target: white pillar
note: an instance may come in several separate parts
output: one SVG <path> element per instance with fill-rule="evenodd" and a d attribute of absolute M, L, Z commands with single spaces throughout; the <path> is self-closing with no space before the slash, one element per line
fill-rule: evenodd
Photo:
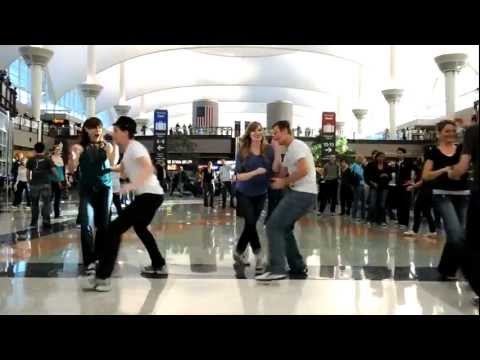
<path fill-rule="evenodd" d="M 391 45 L 390 48 L 390 80 L 393 82 L 395 82 L 396 78 L 396 47 L 393 45 Z"/>
<path fill-rule="evenodd" d="M 288 101 L 278 101 L 267 104 L 267 128 L 270 129 L 275 122 L 280 121 L 288 121 L 292 127 L 293 126 L 292 122 L 293 118 L 293 104 Z"/>
<path fill-rule="evenodd" d="M 22 56 L 26 63 L 30 67 L 31 73 L 31 92 L 32 114 L 33 116 L 39 123 L 37 135 L 37 139 L 40 143 L 42 139 L 42 131 L 41 114 L 40 110 L 42 99 L 42 86 L 43 72 L 48 63 L 53 55 L 53 51 L 46 48 L 30 46 L 19 47 L 20 56 Z"/>
<path fill-rule="evenodd" d="M 403 94 L 403 89 L 388 89 L 381 91 L 389 105 L 389 131 L 391 139 L 396 139 L 396 115 L 397 107 L 396 105 L 400 100 Z"/>
<path fill-rule="evenodd" d="M 445 91 L 446 111 L 446 117 L 453 120 L 455 116 L 456 84 L 456 74 L 460 72 L 465 65 L 467 59 L 467 55 L 459 53 L 457 54 L 447 54 L 441 55 L 435 58 L 435 60 L 440 70 L 444 73 L 445 77 Z"/>
<path fill-rule="evenodd" d="M 123 116 L 127 116 L 131 108 L 126 102 L 126 95 L 125 76 L 124 63 L 120 63 L 119 84 L 119 95 L 120 93 L 118 104 L 114 106 L 114 109 L 118 117 Z M 143 111 L 143 108 L 140 110 Z M 142 98 L 143 100 L 143 95 Z"/>
<path fill-rule="evenodd" d="M 353 109 L 352 111 L 358 122 L 357 127 L 357 139 L 360 139 L 363 134 L 363 128 L 362 124 L 365 117 L 368 112 L 368 110 L 366 109 Z"/>
<path fill-rule="evenodd" d="M 103 88 L 102 86 L 96 83 L 96 64 L 95 49 L 95 45 L 87 45 L 87 73 L 86 82 L 79 85 L 79 87 L 85 99 L 86 108 L 86 112 L 87 118 L 96 116 L 96 99 L 100 93 Z"/>

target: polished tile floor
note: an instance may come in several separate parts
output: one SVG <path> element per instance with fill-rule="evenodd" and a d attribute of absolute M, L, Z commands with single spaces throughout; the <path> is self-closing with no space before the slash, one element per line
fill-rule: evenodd
<path fill-rule="evenodd" d="M 255 283 L 253 268 L 233 266 L 232 250 L 241 230 L 243 220 L 236 217 L 234 209 L 204 208 L 200 200 L 169 199 L 162 206 L 151 226 L 161 251 L 166 255 L 170 275 L 165 279 L 144 279 L 139 274 L 141 266 L 149 263 L 148 256 L 134 233 L 128 232 L 123 241 L 113 281 L 113 290 L 109 293 L 82 292 L 79 279 L 80 263 L 79 230 L 75 223 L 76 204 L 67 202 L 62 205 L 64 217 L 56 222 L 50 231 L 35 231 L 25 230 L 30 218 L 30 211 L 22 209 L 0 212 L 0 314 L 460 314 L 479 315 L 472 303 L 473 293 L 464 281 L 440 282 L 436 267 L 444 242 L 443 236 L 438 240 L 404 238 L 401 231 L 394 226 L 384 229 L 351 223 L 348 218 L 336 216 L 318 218 L 313 212 L 302 219 L 295 230 L 300 247 L 309 267 L 309 277 L 305 280 L 292 279 L 268 285 Z M 262 245 L 266 247 L 263 215 L 258 227 Z"/>

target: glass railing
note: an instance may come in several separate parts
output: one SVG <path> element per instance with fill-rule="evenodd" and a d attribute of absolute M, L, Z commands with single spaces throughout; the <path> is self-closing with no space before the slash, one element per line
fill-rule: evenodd
<path fill-rule="evenodd" d="M 205 128 L 195 127 L 185 128 L 179 127 L 181 128 L 170 128 L 169 135 L 193 135 L 216 136 L 233 136 L 233 127 L 211 127 Z"/>

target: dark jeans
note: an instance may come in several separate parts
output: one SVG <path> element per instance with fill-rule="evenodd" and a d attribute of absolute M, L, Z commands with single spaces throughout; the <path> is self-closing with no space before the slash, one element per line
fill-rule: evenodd
<path fill-rule="evenodd" d="M 39 216 L 39 206 L 40 200 L 42 203 L 42 207 L 41 211 L 43 224 L 44 223 L 50 224 L 51 204 L 51 184 L 46 184 L 42 185 L 31 185 L 31 189 L 32 215 L 31 225 L 37 225 Z"/>
<path fill-rule="evenodd" d="M 430 233 L 435 232 L 435 223 L 432 216 L 432 195 L 431 191 L 427 191 L 420 189 L 417 195 L 414 206 L 414 219 L 413 232 L 418 233 L 421 223 L 422 217 L 425 217 L 428 223 Z"/>
<path fill-rule="evenodd" d="M 207 183 L 209 184 L 204 183 L 203 186 L 204 202 L 204 206 L 207 207 L 209 206 L 213 208 L 214 196 L 214 185 L 211 183 Z"/>
<path fill-rule="evenodd" d="M 261 247 L 256 226 L 258 220 L 264 207 L 266 196 L 265 194 L 251 197 L 237 192 L 237 204 L 244 219 L 244 228 L 237 244 L 236 251 L 241 254 L 244 252 L 249 244 L 256 255 L 260 251 Z"/>
<path fill-rule="evenodd" d="M 464 255 L 461 268 L 463 273 L 476 295 L 480 296 L 480 238 L 478 222 L 478 215 L 480 212 L 480 193 L 477 191 L 473 191 L 471 195 L 467 215 L 465 246 Z"/>
<path fill-rule="evenodd" d="M 390 220 L 397 220 L 398 215 L 398 211 L 396 215 L 394 211 L 398 208 L 398 188 L 395 186 L 388 186 L 386 204 L 386 212 Z"/>
<path fill-rule="evenodd" d="M 412 198 L 411 192 L 407 191 L 405 186 L 397 186 L 396 192 L 397 200 L 396 198 L 397 206 L 397 213 L 398 221 L 399 225 L 403 225 L 408 227 L 410 218 L 410 213 Z"/>
<path fill-rule="evenodd" d="M 222 182 L 221 192 L 222 196 L 222 207 L 225 208 L 226 206 L 227 192 L 229 193 L 230 199 L 230 208 L 234 208 L 234 196 L 235 198 L 234 191 L 234 187 L 233 187 L 231 182 L 229 181 L 224 181 L 226 182 Z"/>
<path fill-rule="evenodd" d="M 178 186 L 181 184 L 178 182 L 173 182 L 172 187 L 170 192 L 170 196 L 172 196 L 175 190 L 177 190 L 178 187 L 179 189 L 179 191 L 181 195 L 183 195 L 182 188 L 182 186 Z"/>
<path fill-rule="evenodd" d="M 350 215 L 351 207 L 352 207 L 353 195 L 352 187 L 349 185 L 342 184 L 340 190 L 340 192 L 341 214 L 345 214 Z"/>
<path fill-rule="evenodd" d="M 267 196 L 268 201 L 267 210 L 267 215 L 265 219 L 265 224 L 267 223 L 271 215 L 281 200 L 283 196 L 284 191 L 282 189 L 276 190 L 278 189 L 271 189 L 269 186 Z"/>
<path fill-rule="evenodd" d="M 165 265 L 165 261 L 160 252 L 153 236 L 147 227 L 151 222 L 164 199 L 164 195 L 150 194 L 136 195 L 134 202 L 127 206 L 123 211 L 109 226 L 105 243 L 105 250 L 101 255 L 96 274 L 97 278 L 102 279 L 110 278 L 114 268 L 118 253 L 121 241 L 121 235 L 127 231 L 132 226 L 148 252 L 154 268 L 160 268 Z"/>
<path fill-rule="evenodd" d="M 283 197 L 271 216 L 266 226 L 269 248 L 269 261 L 267 271 L 277 274 L 283 274 L 286 270 L 286 260 L 287 260 L 290 270 L 294 272 L 301 272 L 306 266 L 305 262 L 299 251 L 296 239 L 293 232 L 295 223 L 313 207 L 316 199 L 316 195 L 308 193 L 290 190 L 286 190 Z"/>
<path fill-rule="evenodd" d="M 454 276 L 461 265 L 461 257 L 465 248 L 465 230 L 466 215 L 469 197 L 460 195 L 433 195 L 433 202 L 443 220 L 446 236 L 446 242 L 438 267 L 439 272 L 445 276 Z"/>
<path fill-rule="evenodd" d="M 359 218 L 364 219 L 365 217 L 365 186 L 361 184 L 355 187 L 354 188 L 353 193 L 352 214 L 352 218 L 358 219 Z M 358 212 L 360 209 L 360 217 L 358 217 Z"/>
<path fill-rule="evenodd" d="M 110 212 L 112 197 L 112 193 L 110 188 L 105 188 L 92 192 L 80 192 L 79 216 L 79 220 L 81 227 L 81 241 L 84 267 L 89 265 L 99 259 L 104 250 L 104 245 L 108 224 L 110 220 Z M 93 236 L 96 228 L 95 237 Z"/>
<path fill-rule="evenodd" d="M 27 205 L 30 206 L 31 202 L 30 195 L 30 191 L 27 182 L 19 181 L 17 185 L 17 189 L 15 192 L 15 196 L 14 201 L 12 205 L 16 206 L 20 205 L 22 201 L 23 191 L 27 192 L 26 193 Z"/>
<path fill-rule="evenodd" d="M 331 213 L 335 213 L 337 202 L 338 183 L 337 179 L 333 180 L 326 180 L 321 186 L 321 190 L 325 192 L 325 197 L 321 196 L 320 211 L 320 213 L 323 213 L 325 209 L 327 202 L 330 202 L 330 211 Z"/>
<path fill-rule="evenodd" d="M 113 203 L 117 211 L 117 215 L 120 215 L 123 210 L 121 204 L 122 206 L 121 197 L 119 193 L 113 193 Z"/>
<path fill-rule="evenodd" d="M 380 224 L 386 222 L 386 201 L 388 193 L 388 189 L 383 188 L 377 189 L 370 187 L 369 193 L 370 201 L 368 212 L 368 221 L 374 223 Z"/>
<path fill-rule="evenodd" d="M 54 207 L 54 215 L 57 219 L 60 215 L 60 204 L 62 192 L 62 190 L 59 182 L 52 182 L 52 188 Z"/>

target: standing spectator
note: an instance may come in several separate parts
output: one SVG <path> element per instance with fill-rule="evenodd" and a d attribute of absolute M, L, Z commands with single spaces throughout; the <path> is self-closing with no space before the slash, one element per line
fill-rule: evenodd
<path fill-rule="evenodd" d="M 183 132 L 183 135 L 187 135 L 187 126 L 184 124 L 182 128 Z"/>
<path fill-rule="evenodd" d="M 398 159 L 395 163 L 394 167 L 395 179 L 396 183 L 395 198 L 397 206 L 397 216 L 400 229 L 407 229 L 409 225 L 410 213 L 412 198 L 411 191 L 407 191 L 407 188 L 412 185 L 416 170 L 412 162 L 405 158 L 406 150 L 405 148 L 399 147 L 397 150 L 397 155 Z"/>
<path fill-rule="evenodd" d="M 189 124 L 188 129 L 188 134 L 190 135 L 194 134 L 192 132 L 192 124 Z"/>
<path fill-rule="evenodd" d="M 375 170 L 376 165 L 375 158 L 378 151 L 374 149 L 371 153 L 371 160 L 367 162 L 367 159 L 364 159 L 363 167 L 364 169 L 364 179 L 366 187 L 365 192 L 366 190 L 366 197 L 365 195 L 366 200 L 367 218 L 367 223 L 368 221 L 368 216 L 369 212 L 368 209 L 373 208 L 372 200 L 371 197 L 371 193 L 369 184 L 370 182 L 370 178 L 372 177 Z"/>
<path fill-rule="evenodd" d="M 365 219 L 365 188 L 364 173 L 364 169 L 362 165 L 365 160 L 363 156 L 359 155 L 355 159 L 355 163 L 351 166 L 352 176 L 353 195 L 352 212 L 352 218 L 358 223 Z M 358 215 L 358 211 L 360 211 L 360 218 Z"/>
<path fill-rule="evenodd" d="M 385 163 L 385 154 L 382 152 L 378 152 L 375 157 L 375 166 L 372 173 L 369 177 L 368 183 L 370 190 L 370 196 L 371 202 L 368 211 L 369 212 L 368 219 L 369 223 L 376 223 L 383 227 L 387 227 L 386 218 L 386 202 L 388 190 L 388 185 L 391 179 L 391 168 Z"/>
<path fill-rule="evenodd" d="M 324 189 L 325 193 L 325 197 L 322 197 L 324 201 L 321 202 L 319 211 L 322 215 L 325 209 L 328 200 L 330 203 L 330 212 L 334 217 L 336 209 L 338 192 L 339 168 L 337 164 L 335 155 L 331 155 L 328 162 L 324 167 L 324 180 L 325 182 L 322 187 L 322 191 Z"/>
<path fill-rule="evenodd" d="M 232 169 L 229 165 L 225 164 L 225 159 L 222 159 L 221 162 L 222 165 L 219 172 L 219 176 L 221 184 L 222 204 L 222 208 L 225 209 L 226 205 L 227 192 L 229 193 L 230 199 L 230 208 L 234 208 L 234 193 L 231 180 L 232 178 L 231 173 L 232 175 Z"/>
<path fill-rule="evenodd" d="M 341 211 L 340 215 L 345 215 L 350 216 L 351 209 L 353 197 L 353 189 L 352 176 L 352 172 L 346 159 L 341 159 L 340 164 L 340 171 L 341 175 L 340 178 L 340 195 Z"/>
<path fill-rule="evenodd" d="M 178 135 L 180 134 L 180 126 L 178 122 L 175 127 L 175 134 Z"/>
<path fill-rule="evenodd" d="M 65 187 L 65 167 L 64 162 L 61 151 L 61 147 L 59 145 L 55 145 L 53 149 L 53 153 L 51 159 L 54 164 L 54 169 L 57 176 L 52 176 L 51 180 L 54 203 L 54 216 L 56 219 L 60 218 L 60 204 L 62 195 L 62 191 Z"/>
<path fill-rule="evenodd" d="M 26 194 L 27 203 L 26 207 L 29 208 L 31 205 L 30 193 L 28 184 L 26 162 L 27 164 L 27 160 L 23 157 L 17 171 L 17 179 L 14 185 L 15 195 L 14 201 L 12 205 L 13 208 L 17 208 L 21 204 L 22 200 L 23 193 L 25 190 Z"/>
<path fill-rule="evenodd" d="M 12 181 L 12 188 L 9 189 L 10 192 L 12 190 L 14 185 L 16 184 L 17 180 L 19 166 L 20 166 L 24 158 L 24 157 L 23 153 L 20 152 L 16 154 L 12 163 L 11 171 Z"/>
<path fill-rule="evenodd" d="M 202 174 L 202 185 L 204 197 L 204 206 L 214 208 L 214 190 L 215 192 L 214 183 L 214 178 L 213 165 L 210 160 L 207 167 L 203 169 Z"/>
<path fill-rule="evenodd" d="M 456 274 L 461 264 L 465 243 L 465 226 L 466 214 L 470 192 L 468 188 L 467 177 L 467 173 L 458 180 L 448 178 L 448 173 L 452 167 L 459 162 L 462 151 L 462 146 L 457 144 L 457 135 L 455 122 L 448 120 L 444 120 L 437 123 L 437 130 L 439 142 L 437 146 L 432 148 L 426 155 L 426 161 L 423 170 L 423 180 L 431 183 L 433 191 L 433 203 L 439 212 L 444 224 L 446 235 L 446 243 L 438 266 L 438 270 L 444 280 L 456 279 Z"/>
<path fill-rule="evenodd" d="M 164 190 L 165 192 L 167 188 L 166 181 L 166 173 L 165 164 L 162 160 L 162 162 L 156 165 L 157 178 L 158 178 L 160 184 Z"/>
<path fill-rule="evenodd" d="M 40 213 L 39 204 L 41 200 L 42 206 L 41 211 L 42 215 L 43 227 L 47 228 L 51 228 L 51 183 L 50 176 L 56 176 L 53 162 L 45 155 L 45 145 L 42 143 L 36 143 L 34 147 L 34 157 L 28 160 L 27 165 L 27 178 L 31 188 L 32 214 L 31 227 L 38 227 L 39 211 Z"/>

